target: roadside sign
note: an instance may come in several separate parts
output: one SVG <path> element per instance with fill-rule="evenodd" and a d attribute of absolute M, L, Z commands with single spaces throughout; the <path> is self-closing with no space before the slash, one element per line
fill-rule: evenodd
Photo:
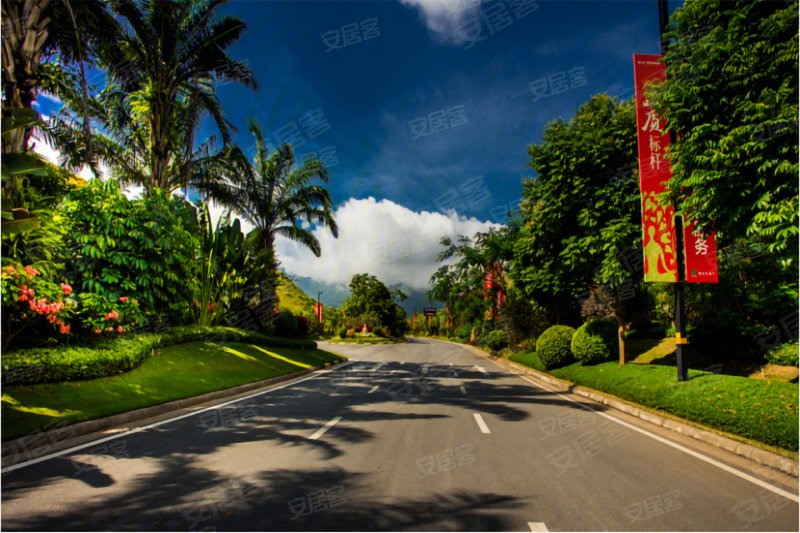
<path fill-rule="evenodd" d="M 424 316 L 426 316 L 431 317 L 436 316 L 437 310 L 437 308 L 433 307 L 425 307 L 424 306 L 423 311 Z"/>

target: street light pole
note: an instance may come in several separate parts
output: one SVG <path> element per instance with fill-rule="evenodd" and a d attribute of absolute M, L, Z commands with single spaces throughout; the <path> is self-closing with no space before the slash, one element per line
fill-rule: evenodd
<path fill-rule="evenodd" d="M 688 374 L 684 362 L 685 348 L 688 348 L 688 341 L 686 337 L 684 283 L 683 240 L 683 216 L 675 216 L 677 275 L 677 280 L 674 284 L 674 301 L 675 305 L 674 316 L 676 344 L 676 356 L 677 378 L 679 382 L 688 381 Z M 661 55 L 666 55 L 669 47 L 669 39 L 665 37 L 668 20 L 668 0 L 657 0 L 658 7 L 660 50 Z M 670 131 L 670 143 L 675 144 L 675 133 Z"/>

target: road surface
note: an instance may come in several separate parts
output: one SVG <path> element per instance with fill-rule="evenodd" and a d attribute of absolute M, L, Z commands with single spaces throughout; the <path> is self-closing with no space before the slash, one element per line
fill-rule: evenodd
<path fill-rule="evenodd" d="M 484 530 L 530 531 L 583 530 L 711 530 L 798 530 L 797 480 L 769 475 L 732 456 L 724 456 L 593 403 L 549 391 L 454 344 L 415 339 L 407 344 L 367 346 L 321 344 L 322 348 L 347 356 L 352 362 L 271 389 L 266 392 L 17 468 L 4 468 L 2 478 L 2 530 Z"/>

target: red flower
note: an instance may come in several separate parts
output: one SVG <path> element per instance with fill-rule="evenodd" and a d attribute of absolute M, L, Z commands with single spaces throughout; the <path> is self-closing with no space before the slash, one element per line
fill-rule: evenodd
<path fill-rule="evenodd" d="M 105 315 L 105 320 L 116 319 L 120 318 L 116 311 L 113 311 Z"/>
<path fill-rule="evenodd" d="M 128 297 L 124 296 L 120 296 L 119 299 L 120 302 L 126 302 L 128 301 Z"/>
<path fill-rule="evenodd" d="M 96 334 L 101 334 L 102 332 L 102 330 L 100 329 L 95 329 L 94 332 Z"/>
<path fill-rule="evenodd" d="M 119 325 L 117 329 L 118 333 L 122 333 L 123 332 L 123 328 L 124 327 L 120 326 Z"/>
<path fill-rule="evenodd" d="M 63 291 L 66 296 L 70 295 L 72 291 L 72 287 L 69 284 L 63 283 L 59 285 L 61 286 L 60 287 Z"/>

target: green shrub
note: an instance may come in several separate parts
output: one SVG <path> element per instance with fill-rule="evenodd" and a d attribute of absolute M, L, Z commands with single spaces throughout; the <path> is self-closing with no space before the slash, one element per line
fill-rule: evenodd
<path fill-rule="evenodd" d="M 469 338 L 471 333 L 471 327 L 467 325 L 458 328 L 455 332 L 455 336 L 464 339 Z"/>
<path fill-rule="evenodd" d="M 508 336 L 506 332 L 502 330 L 492 330 L 486 337 L 485 341 L 487 346 L 493 351 L 498 351 L 500 350 L 508 345 Z"/>
<path fill-rule="evenodd" d="M 275 318 L 274 327 L 275 325 L 275 335 L 286 338 L 296 338 L 299 333 L 299 329 L 297 319 L 291 311 L 286 310 L 279 313 Z"/>
<path fill-rule="evenodd" d="M 337 333 L 338 337 L 343 339 L 348 337 L 348 329 L 345 327 L 343 327 L 338 329 Z"/>
<path fill-rule="evenodd" d="M 785 343 L 778 346 L 769 351 L 766 357 L 768 362 L 772 364 L 788 366 L 798 366 L 798 357 L 799 345 L 797 340 L 796 342 Z"/>
<path fill-rule="evenodd" d="M 383 338 L 387 338 L 388 334 L 387 333 L 383 327 L 376 327 L 378 328 L 374 328 L 373 333 L 375 336 Z"/>
<path fill-rule="evenodd" d="M 571 341 L 571 351 L 576 358 L 584 364 L 594 364 L 610 360 L 618 348 L 618 328 L 615 322 L 605 319 L 593 319 L 580 326 L 575 332 Z"/>
<path fill-rule="evenodd" d="M 569 326 L 561 325 L 555 325 L 544 331 L 537 341 L 536 346 L 536 351 L 539 358 L 546 368 L 554 368 L 563 366 L 573 361 L 574 357 L 571 351 L 571 342 L 575 329 Z"/>

